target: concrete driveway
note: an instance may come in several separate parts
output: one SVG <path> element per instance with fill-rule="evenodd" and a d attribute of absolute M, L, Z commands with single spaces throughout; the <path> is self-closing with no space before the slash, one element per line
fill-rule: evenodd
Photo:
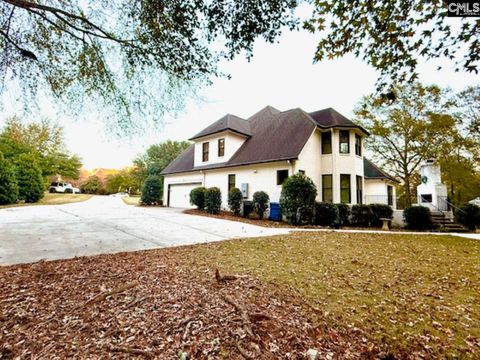
<path fill-rule="evenodd" d="M 35 206 L 0 209 L 0 265 L 34 262 L 43 259 L 61 259 L 79 256 L 140 250 L 209 242 L 242 237 L 266 236 L 289 233 L 286 229 L 265 228 L 247 224 L 211 218 L 183 214 L 181 210 L 165 208 L 145 208 L 126 205 L 120 198 L 110 197 L 94 197 L 85 202 L 62 205 Z"/>

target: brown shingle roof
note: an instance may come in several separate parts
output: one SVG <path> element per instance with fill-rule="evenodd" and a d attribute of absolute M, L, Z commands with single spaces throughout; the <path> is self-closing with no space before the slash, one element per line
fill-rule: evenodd
<path fill-rule="evenodd" d="M 366 158 L 364 158 L 364 175 L 365 179 L 385 179 L 393 181 L 398 182 L 395 178 L 379 168 L 369 160 Z"/>
<path fill-rule="evenodd" d="M 169 174 L 209 169 L 238 166 L 249 164 L 298 159 L 301 151 L 315 128 L 347 127 L 363 129 L 352 122 L 331 108 L 308 114 L 299 108 L 281 112 L 270 105 L 245 120 L 232 115 L 228 115 L 206 128 L 191 139 L 197 138 L 227 130 L 231 130 L 249 136 L 228 162 L 194 167 L 194 145 L 190 147 L 162 171 L 164 175 Z"/>
<path fill-rule="evenodd" d="M 354 123 L 350 120 L 332 108 L 328 108 L 321 110 L 309 113 L 309 114 L 321 128 L 331 128 L 335 127 L 342 128 L 355 128 L 359 129 L 367 135 L 370 135 L 364 128 Z"/>
<path fill-rule="evenodd" d="M 189 139 L 192 140 L 197 139 L 206 136 L 218 133 L 224 131 L 228 130 L 247 136 L 251 136 L 250 126 L 249 122 L 241 118 L 231 114 L 228 114 L 223 117 L 206 128 L 191 138 Z"/>

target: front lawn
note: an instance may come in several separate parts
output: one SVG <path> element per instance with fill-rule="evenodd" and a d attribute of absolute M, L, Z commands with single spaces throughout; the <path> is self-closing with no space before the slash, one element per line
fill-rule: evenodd
<path fill-rule="evenodd" d="M 0 209 L 2 208 L 17 207 L 21 206 L 44 205 L 58 205 L 79 202 L 85 201 L 90 199 L 93 195 L 85 194 L 70 194 L 50 193 L 46 192 L 43 198 L 39 201 L 35 203 L 23 203 L 25 202 L 20 203 L 5 205 L 0 205 Z"/>
<path fill-rule="evenodd" d="M 61 358 L 76 357 L 91 358 L 108 357 L 180 358 L 184 351 L 189 359 L 267 359 L 280 358 L 303 359 L 307 350 L 311 348 L 319 350 L 317 359 L 332 358 L 478 358 L 480 349 L 480 242 L 457 237 L 395 234 L 362 234 L 321 232 L 229 241 L 175 248 L 46 262 L 0 268 L 0 323 L 0 357 L 28 356 L 45 357 L 52 353 Z M 217 267 L 220 271 L 219 281 L 214 279 Z M 238 275 L 232 281 L 226 274 Z"/>
<path fill-rule="evenodd" d="M 456 237 L 394 234 L 297 233 L 290 236 L 278 236 L 266 239 L 249 239 L 211 244 L 197 248 L 196 262 L 228 272 L 247 274 L 258 278 L 262 281 L 281 285 L 284 289 L 298 294 L 334 324 L 361 329 L 360 336 L 385 344 L 395 354 L 417 353 L 432 357 L 480 357 L 480 242 Z"/>

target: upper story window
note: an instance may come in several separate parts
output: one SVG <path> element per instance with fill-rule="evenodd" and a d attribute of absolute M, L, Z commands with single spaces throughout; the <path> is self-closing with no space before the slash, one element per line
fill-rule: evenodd
<path fill-rule="evenodd" d="M 362 140 L 360 135 L 356 134 L 355 135 L 355 154 L 359 156 L 363 155 L 362 154 Z"/>
<path fill-rule="evenodd" d="M 277 173 L 277 185 L 282 185 L 284 181 L 288 178 L 288 170 L 278 170 Z"/>
<path fill-rule="evenodd" d="M 207 162 L 209 159 L 209 142 L 206 142 L 202 144 L 202 160 L 203 162 Z"/>
<path fill-rule="evenodd" d="M 331 154 L 332 152 L 332 139 L 331 132 L 329 131 L 327 132 L 323 132 L 321 138 L 322 146 L 321 144 L 322 150 L 322 154 Z"/>
<path fill-rule="evenodd" d="M 225 140 L 226 139 L 222 138 L 218 140 L 218 157 L 223 157 L 225 154 Z"/>
<path fill-rule="evenodd" d="M 342 154 L 346 154 L 350 153 L 349 133 L 349 131 L 347 130 L 340 130 L 339 135 L 339 152 Z"/>

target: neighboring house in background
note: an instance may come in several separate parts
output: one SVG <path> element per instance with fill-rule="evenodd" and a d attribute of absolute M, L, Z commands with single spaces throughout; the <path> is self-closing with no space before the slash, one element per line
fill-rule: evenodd
<path fill-rule="evenodd" d="M 227 198 L 229 189 L 236 187 L 242 190 L 245 199 L 252 199 L 253 193 L 260 190 L 267 192 L 272 202 L 279 201 L 283 181 L 289 176 L 298 173 L 303 173 L 312 179 L 318 190 L 317 200 L 336 203 L 359 204 L 369 201 L 369 196 L 376 196 L 375 202 L 389 203 L 395 207 L 395 180 L 364 158 L 364 140 L 368 132 L 331 108 L 309 113 L 298 108 L 282 112 L 272 107 L 267 106 L 246 120 L 229 114 L 209 126 L 191 138 L 193 144 L 163 170 L 164 179 L 164 202 L 166 206 L 183 208 L 190 207 L 189 196 L 191 190 L 199 186 L 220 188 L 222 195 L 222 206 L 227 209 Z"/>

